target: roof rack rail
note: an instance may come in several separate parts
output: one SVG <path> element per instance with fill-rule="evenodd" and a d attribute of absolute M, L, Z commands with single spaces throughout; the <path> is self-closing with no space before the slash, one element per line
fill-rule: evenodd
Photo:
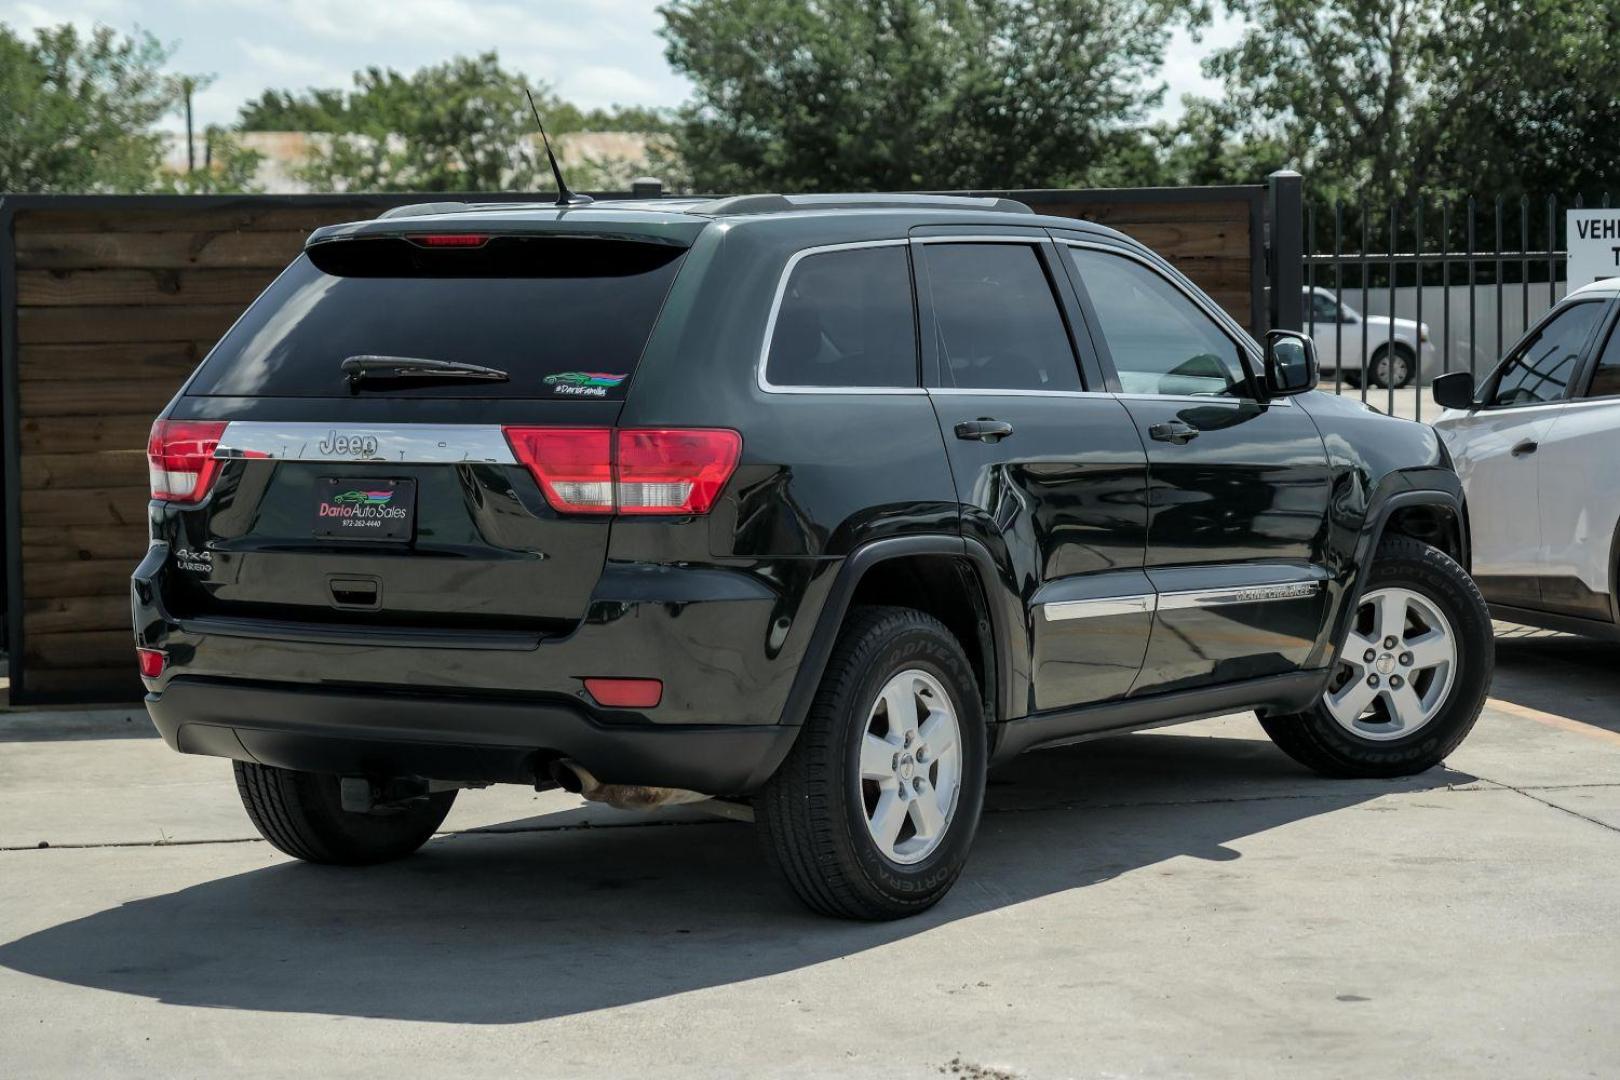
<path fill-rule="evenodd" d="M 870 194 L 817 194 L 797 195 L 763 194 L 736 196 L 697 203 L 686 208 L 686 212 L 710 216 L 778 213 L 799 210 L 898 209 L 955 209 L 1027 214 L 1036 213 L 1029 205 L 1010 198 L 900 193 L 874 193 Z"/>
<path fill-rule="evenodd" d="M 425 203 L 407 204 L 394 207 L 378 215 L 378 219 L 416 217 L 458 212 L 468 208 L 469 204 L 463 201 L 443 201 Z"/>

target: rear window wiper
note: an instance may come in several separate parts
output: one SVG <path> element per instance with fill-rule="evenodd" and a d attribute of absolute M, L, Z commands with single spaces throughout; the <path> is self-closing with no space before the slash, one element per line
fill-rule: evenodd
<path fill-rule="evenodd" d="M 347 375 L 352 389 L 367 378 L 386 380 L 435 378 L 509 381 L 509 373 L 497 368 L 467 363 L 414 357 L 366 354 L 351 356 L 341 362 L 341 370 Z"/>

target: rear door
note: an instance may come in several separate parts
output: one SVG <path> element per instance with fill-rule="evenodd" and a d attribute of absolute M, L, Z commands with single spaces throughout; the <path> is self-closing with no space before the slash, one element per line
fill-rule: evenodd
<path fill-rule="evenodd" d="M 1012 576 L 1028 613 L 1033 711 L 1052 710 L 1124 696 L 1138 673 L 1151 624 L 1152 588 L 1143 571 L 1145 454 L 1127 412 L 1111 395 L 1098 392 L 1099 371 L 1090 357 L 1083 378 L 1072 328 L 1079 321 L 1051 243 L 1040 230 L 1008 229 L 966 235 L 920 230 L 913 242 L 923 333 L 925 373 L 952 467 L 966 535 L 986 544 Z"/>
<path fill-rule="evenodd" d="M 513 236 L 436 249 L 407 238 L 347 239 L 314 246 L 285 272 L 214 349 L 166 415 L 169 420 L 224 422 L 212 495 L 196 505 L 172 504 L 158 514 L 156 529 L 173 551 L 165 601 L 175 616 L 354 624 L 378 629 L 519 630 L 542 635 L 565 632 L 582 618 L 607 550 L 610 514 L 558 511 L 515 454 L 502 425 L 611 428 L 685 250 L 681 246 L 583 237 Z M 346 358 L 367 356 L 448 362 L 499 370 L 503 379 L 384 372 L 354 380 L 342 367 Z M 580 475 L 567 481 L 583 507 L 594 478 Z"/>
<path fill-rule="evenodd" d="M 1293 671 L 1306 658 L 1321 629 L 1327 572 L 1321 562 L 1330 482 L 1326 451 L 1312 419 L 1285 399 L 1269 403 L 1256 399 L 1243 345 L 1206 301 L 1154 260 L 1108 244 L 1075 240 L 1062 243 L 1095 344 L 1147 449 L 1149 489 L 1146 571 L 1157 592 L 1157 616 L 1143 670 L 1132 693 L 1170 690 Z"/>
<path fill-rule="evenodd" d="M 1467 499 L 1471 541 L 1472 572 L 1486 598 L 1494 603 L 1538 609 L 1542 607 L 1543 547 L 1541 485 L 1547 475 L 1540 450 L 1565 406 L 1568 391 L 1607 308 L 1605 299 L 1580 300 L 1556 310 L 1519 343 L 1484 385 L 1481 409 L 1443 416 L 1435 425 L 1454 457 Z"/>

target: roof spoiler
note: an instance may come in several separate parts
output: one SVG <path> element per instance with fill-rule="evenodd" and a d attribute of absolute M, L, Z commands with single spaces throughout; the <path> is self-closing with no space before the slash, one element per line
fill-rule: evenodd
<path fill-rule="evenodd" d="M 378 215 L 378 219 L 415 217 L 459 212 L 466 209 L 470 204 L 459 201 L 444 201 L 401 205 L 389 209 Z"/>

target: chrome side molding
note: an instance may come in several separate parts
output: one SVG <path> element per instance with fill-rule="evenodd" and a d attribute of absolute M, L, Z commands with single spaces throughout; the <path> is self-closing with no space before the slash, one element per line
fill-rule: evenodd
<path fill-rule="evenodd" d="M 1054 602 L 1043 605 L 1044 619 L 1049 622 L 1149 613 L 1155 610 L 1155 596 L 1151 594 L 1135 595 Z"/>
<path fill-rule="evenodd" d="M 1232 604 L 1265 602 L 1305 598 L 1315 594 L 1321 587 L 1320 581 L 1297 581 L 1282 583 L 1229 587 L 1217 589 L 1166 593 L 1158 598 L 1158 610 L 1177 610 L 1212 607 Z"/>
<path fill-rule="evenodd" d="M 1142 594 L 1056 602 L 1043 605 L 1044 620 L 1051 622 L 1178 610 L 1207 608 L 1235 604 L 1259 603 L 1306 598 L 1317 593 L 1322 587 L 1321 581 L 1293 581 L 1159 594 Z"/>

